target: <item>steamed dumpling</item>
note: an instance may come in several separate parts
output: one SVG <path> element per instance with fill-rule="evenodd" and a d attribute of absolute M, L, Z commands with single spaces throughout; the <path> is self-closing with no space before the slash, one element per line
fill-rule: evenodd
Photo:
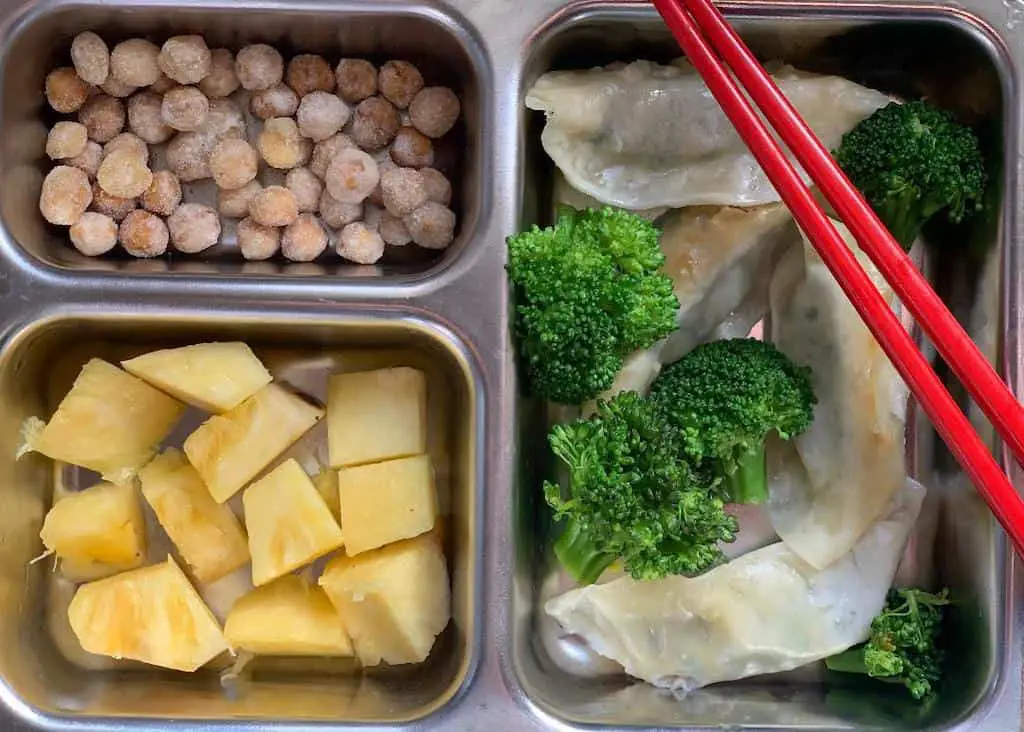
<path fill-rule="evenodd" d="M 778 266 L 771 284 L 771 325 L 774 344 L 796 362 L 809 366 L 818 399 L 811 428 L 788 443 L 772 442 L 769 452 L 769 511 L 773 527 L 791 550 L 815 567 L 825 567 L 847 552 L 860 538 L 864 531 L 882 514 L 905 479 L 905 424 L 907 393 L 905 384 L 811 245 L 805 240 L 803 248 L 792 249 Z M 890 305 L 897 303 L 893 292 L 841 223 L 833 222 Z"/>
<path fill-rule="evenodd" d="M 542 134 L 542 146 L 575 189 L 604 203 L 632 210 L 699 205 L 752 206 L 781 200 L 696 71 L 686 62 L 665 66 L 642 60 L 629 64 L 579 71 L 555 71 L 542 75 L 526 95 L 526 107 L 546 112 L 547 122 Z M 777 65 L 772 77 L 826 146 L 832 150 L 852 127 L 891 100 L 885 95 L 838 77 L 818 76 Z"/>
<path fill-rule="evenodd" d="M 544 608 L 568 633 L 578 635 L 600 654 L 621 664 L 628 673 L 658 686 L 687 691 L 718 682 L 789 670 L 827 657 L 866 640 L 872 618 L 881 610 L 898 562 L 919 511 L 926 490 L 909 478 L 892 499 L 885 516 L 874 523 L 850 551 L 822 571 L 803 561 L 785 543 L 774 543 L 693 578 L 674 576 L 655 581 L 637 582 L 628 577 L 571 591 L 549 601 Z"/>

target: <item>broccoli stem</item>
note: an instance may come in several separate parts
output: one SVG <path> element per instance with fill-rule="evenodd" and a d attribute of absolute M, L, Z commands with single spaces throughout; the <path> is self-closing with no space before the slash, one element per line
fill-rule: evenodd
<path fill-rule="evenodd" d="M 868 671 L 864 657 L 864 646 L 858 646 L 849 649 L 841 653 L 828 657 L 825 661 L 827 668 L 832 671 L 847 673 L 854 673 L 867 675 Z"/>
<path fill-rule="evenodd" d="M 766 502 L 768 495 L 766 454 L 764 441 L 755 448 L 750 450 L 740 459 L 734 472 L 726 475 L 726 483 L 732 502 L 740 504 L 760 504 Z"/>
<path fill-rule="evenodd" d="M 561 563 L 580 585 L 593 584 L 600 576 L 616 559 L 615 555 L 598 551 L 577 522 L 570 519 L 563 533 L 555 543 L 554 552 Z"/>

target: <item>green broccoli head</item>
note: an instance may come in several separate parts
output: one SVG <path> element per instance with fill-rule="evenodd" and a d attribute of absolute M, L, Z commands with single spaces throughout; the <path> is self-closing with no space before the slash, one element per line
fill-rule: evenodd
<path fill-rule="evenodd" d="M 931 695 L 941 676 L 943 656 L 939 641 L 945 606 L 949 604 L 948 590 L 933 594 L 916 589 L 893 589 L 888 592 L 885 608 L 872 620 L 869 640 L 863 644 L 826 660 L 826 664 L 831 670 L 852 673 L 859 673 L 890 682 L 903 684 L 915 699 L 921 700 Z"/>
<path fill-rule="evenodd" d="M 843 137 L 835 156 L 840 166 L 867 200 L 898 242 L 907 250 L 912 245 L 927 220 L 944 209 L 950 221 L 957 223 L 981 208 L 986 181 L 984 162 L 978 139 L 971 129 L 957 123 L 951 114 L 922 101 L 912 101 L 904 104 L 890 103 L 862 121 Z"/>
<path fill-rule="evenodd" d="M 560 486 L 546 482 L 545 496 L 557 519 L 567 521 L 566 529 L 554 547 L 557 557 L 580 584 L 593 583 L 615 560 L 621 560 L 627 572 L 638 580 L 656 579 L 671 574 L 693 574 L 703 571 L 723 556 L 717 542 L 734 540 L 737 529 L 736 519 L 725 513 L 723 503 L 692 470 L 681 450 L 682 436 L 649 401 L 634 392 L 623 392 L 609 402 L 599 401 L 595 416 L 555 426 L 549 437 L 553 451 L 569 468 L 568 498 L 563 498 Z"/>
<path fill-rule="evenodd" d="M 652 385 L 650 398 L 682 433 L 685 449 L 693 463 L 713 472 L 726 487 L 724 498 L 736 503 L 761 503 L 768 496 L 764 441 L 772 430 L 786 440 L 806 430 L 811 422 L 816 399 L 811 383 L 809 369 L 795 364 L 770 343 L 748 338 L 715 341 L 700 345 L 680 360 L 666 367 Z"/>
<path fill-rule="evenodd" d="M 658 272 L 665 258 L 658 245 L 658 231 L 647 221 L 632 213 L 607 207 L 599 210 L 565 210 L 554 227 L 537 228 L 509 237 L 508 274 L 515 290 L 517 343 L 535 392 L 552 401 L 565 404 L 582 404 L 611 386 L 627 354 L 650 345 L 674 330 L 679 305 L 669 278 Z"/>

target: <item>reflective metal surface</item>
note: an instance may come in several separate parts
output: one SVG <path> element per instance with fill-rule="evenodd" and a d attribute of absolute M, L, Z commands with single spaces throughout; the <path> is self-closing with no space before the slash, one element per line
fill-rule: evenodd
<path fill-rule="evenodd" d="M 954 691 L 928 716 L 914 720 L 873 694 L 827 688 L 815 674 L 723 685 L 680 701 L 615 676 L 585 679 L 560 671 L 538 630 L 537 601 L 548 563 L 548 533 L 534 483 L 545 468 L 542 408 L 519 400 L 508 328 L 503 239 L 511 230 L 547 219 L 552 168 L 538 148 L 539 120 L 522 109 L 522 94 L 536 76 L 554 66 L 577 66 L 633 56 L 664 58 L 673 54 L 669 38 L 646 3 L 491 0 L 336 2 L 269 0 L 50 2 L 0 1 L 0 400 L 0 649 L 0 729 L 102 730 L 347 728 L 477 730 L 604 728 L 948 729 L 1013 730 L 1021 728 L 1021 570 L 989 516 L 923 421 L 916 420 L 913 467 L 940 497 L 935 542 L 920 536 L 921 557 L 934 548 L 936 578 L 970 599 L 955 616 Z M 454 571 L 455 620 L 425 668 L 360 678 L 339 669 L 265 667 L 225 693 L 215 676 L 185 678 L 135 670 L 84 670 L 60 652 L 47 630 L 46 566 L 25 564 L 40 549 L 36 534 L 55 487 L 53 472 L 42 460 L 12 462 L 21 418 L 44 408 L 48 390 L 73 360 L 111 348 L 134 349 L 226 334 L 287 354 L 286 363 L 307 368 L 326 355 L 397 349 L 432 363 L 453 407 L 445 422 L 452 444 L 450 553 Z M 466 151 L 460 169 L 462 237 L 438 263 L 331 271 L 294 265 L 271 273 L 214 259 L 170 267 L 123 263 L 111 268 L 75 257 L 48 233 L 34 213 L 39 181 L 40 83 L 57 47 L 85 27 L 113 35 L 199 31 L 230 46 L 256 38 L 307 50 L 417 57 L 435 65 L 464 94 Z M 963 0 L 955 6 L 927 3 L 774 2 L 726 4 L 747 39 L 762 53 L 901 93 L 926 94 L 990 124 L 1004 161 L 1002 216 L 978 236 L 984 255 L 968 260 L 940 255 L 926 265 L 937 286 L 1019 392 L 1024 388 L 1021 300 L 1020 155 L 1024 7 L 1015 0 Z"/>

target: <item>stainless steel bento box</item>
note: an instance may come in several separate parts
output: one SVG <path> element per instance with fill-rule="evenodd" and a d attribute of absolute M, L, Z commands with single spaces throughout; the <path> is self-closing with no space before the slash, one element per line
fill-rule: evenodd
<path fill-rule="evenodd" d="M 587 677 L 541 615 L 540 600 L 551 566 L 550 527 L 538 486 L 548 466 L 543 406 L 520 397 L 509 331 L 510 307 L 503 268 L 507 233 L 549 219 L 553 166 L 539 147 L 540 120 L 522 106 L 524 92 L 543 71 L 641 57 L 663 60 L 675 55 L 669 34 L 646 3 L 485 0 L 344 2 L 232 0 L 95 2 L 0 0 L 0 426 L 0 729 L 343 728 L 478 730 L 641 728 L 708 729 L 982 729 L 1002 732 L 1021 728 L 1021 571 L 1000 531 L 920 414 L 910 420 L 909 468 L 938 495 L 936 536 L 916 535 L 901 570 L 914 577 L 931 574 L 962 599 L 955 612 L 951 691 L 931 714 L 920 718 L 864 689 L 833 687 L 813 673 L 724 684 L 680 699 L 620 676 Z M 42 460 L 14 460 L 24 418 L 54 408 L 53 394 L 89 356 L 229 336 L 281 354 L 286 363 L 307 371 L 328 360 L 368 356 L 378 364 L 422 363 L 446 404 L 439 428 L 447 453 L 448 555 L 452 565 L 453 620 L 424 666 L 357 675 L 345 666 L 268 664 L 227 689 L 216 674 L 183 677 L 145 669 L 87 669 L 62 650 L 48 623 L 47 566 L 28 562 L 40 552 L 39 526 L 61 476 Z M 44 74 L 75 33 L 90 28 L 115 36 L 197 31 L 226 46 L 259 39 L 301 51 L 413 57 L 460 91 L 464 111 L 463 152 L 458 168 L 460 234 L 443 257 L 380 267 L 237 264 L 225 250 L 182 262 L 106 262 L 79 257 L 44 225 L 35 205 L 42 178 L 41 88 Z M 1002 216 L 986 223 L 976 257 L 931 254 L 923 266 L 942 295 L 1019 393 L 1024 384 L 1021 318 L 1024 291 L 1020 189 L 1024 7 L 1016 0 L 969 0 L 956 4 L 775 1 L 724 4 L 755 52 L 812 70 L 836 73 L 895 94 L 928 95 L 985 127 L 1002 151 Z"/>

